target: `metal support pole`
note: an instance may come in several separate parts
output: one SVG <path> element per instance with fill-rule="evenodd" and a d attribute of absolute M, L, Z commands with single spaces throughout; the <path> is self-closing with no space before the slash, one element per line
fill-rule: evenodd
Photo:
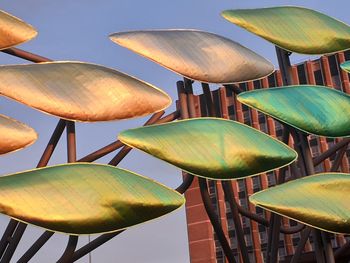
<path fill-rule="evenodd" d="M 20 262 L 28 262 L 41 248 L 50 238 L 53 234 L 53 232 L 47 231 L 40 236 L 37 240 L 25 253 L 22 257 L 21 256 Z M 121 146 L 125 145 L 120 142 L 121 141 L 117 141 L 105 147 L 98 151 L 96 151 L 92 154 L 91 154 L 84 158 L 89 159 L 87 160 L 79 160 L 82 161 L 91 161 L 92 158 L 101 157 L 109 152 L 106 151 L 112 150 L 111 151 L 115 150 L 115 146 L 119 144 L 117 143 L 119 142 Z M 148 125 L 154 123 L 154 122 L 159 120 L 159 117 L 163 115 L 165 111 L 163 111 L 153 115 L 144 125 Z M 67 135 L 67 143 L 70 139 L 70 143 L 75 144 L 75 140 L 72 136 L 73 133 L 71 131 L 70 135 Z M 97 240 L 106 240 L 105 243 L 106 242 L 110 239 L 107 240 L 104 238 L 108 237 L 112 238 L 110 234 L 106 234 L 107 236 L 102 235 L 100 239 Z M 176 112 L 175 112 L 169 115 L 170 119 L 177 116 Z M 76 129 L 71 127 L 70 130 L 74 130 Z M 167 118 L 165 121 L 167 121 L 168 116 L 164 117 Z M 63 121 L 65 126 L 66 121 Z M 74 161 L 74 156 L 70 156 L 73 157 L 72 161 L 73 159 Z M 93 243 L 94 244 L 97 242 Z"/>
<path fill-rule="evenodd" d="M 303 133 L 292 130 L 292 134 L 297 147 L 299 147 L 301 154 L 300 158 L 301 157 L 304 163 L 305 171 L 306 171 L 306 175 L 311 175 L 315 173 L 310 148 L 308 143 L 307 136 Z M 323 248 L 322 241 L 320 231 L 312 228 L 311 232 L 313 239 L 315 254 L 317 262 L 318 263 L 325 263 L 324 246 Z"/>
<path fill-rule="evenodd" d="M 234 193 L 232 187 L 231 182 L 229 181 L 222 181 L 222 187 L 229 203 L 232 214 L 232 217 L 234 224 L 236 232 L 238 247 L 241 253 L 243 263 L 248 263 L 250 262 L 249 258 L 249 254 L 247 248 L 244 236 L 243 228 L 241 222 L 238 211 L 237 204 L 235 201 Z"/>
<path fill-rule="evenodd" d="M 17 262 L 18 263 L 26 263 L 33 258 L 36 253 L 41 249 L 43 245 L 45 245 L 47 241 L 51 238 L 54 233 L 54 232 L 45 231 L 33 244 L 23 255 Z"/>
<path fill-rule="evenodd" d="M 291 263 L 297 263 L 299 260 L 306 243 L 311 232 L 311 228 L 309 227 L 307 227 L 304 231 L 302 235 L 296 250 L 291 260 Z M 341 161 L 340 161 L 343 157 L 345 153 L 347 146 L 346 144 L 337 154 L 337 155 L 330 170 L 332 172 L 333 172 L 337 171 L 341 163 Z M 334 259 L 337 260 L 338 256 L 338 250 L 337 250 L 334 255 Z M 331 254 L 330 252 L 327 254 Z"/>
<path fill-rule="evenodd" d="M 59 260 L 58 259 L 57 263 L 68 263 L 73 262 L 73 257 L 75 250 L 77 246 L 78 240 L 78 236 L 72 235 L 70 235 L 69 238 L 67 246 L 63 254 Z"/>
<path fill-rule="evenodd" d="M 4 255 L 3 254 L 8 244 L 9 239 L 13 234 L 18 224 L 18 221 L 11 219 L 7 226 L 7 227 L 0 241 L 0 255 Z"/>
<path fill-rule="evenodd" d="M 0 242 L 1 262 L 9 262 L 11 259 L 23 235 L 27 225 L 25 223 L 19 222 L 13 219 L 11 219 L 9 224 Z M 66 122 L 63 120 L 59 120 L 59 121 L 45 149 L 37 165 L 37 168 L 46 166 L 48 163 L 57 145 L 66 126 Z M 15 233 L 13 234 L 14 229 Z M 13 235 L 11 239 L 12 233 Z"/>
<path fill-rule="evenodd" d="M 0 51 L 6 53 L 8 53 L 7 54 L 21 58 L 35 63 L 46 62 L 52 61 L 51 59 L 34 54 L 17 48 L 10 48 L 6 49 Z"/>
<path fill-rule="evenodd" d="M 221 182 L 224 194 L 229 203 L 232 214 L 232 219 L 235 227 L 238 247 L 241 253 L 243 263 L 250 263 L 249 256 L 245 240 L 243 228 L 241 222 L 238 211 L 237 204 L 235 201 L 234 193 L 232 187 L 231 182 L 223 181 Z M 207 107 L 209 117 L 215 117 L 217 116 L 221 117 L 219 112 L 217 115 L 215 108 L 210 90 L 209 85 L 205 83 L 202 83 L 202 88 L 206 103 L 206 109 Z"/>
<path fill-rule="evenodd" d="M 207 187 L 207 183 L 206 179 L 198 178 L 202 200 L 204 204 L 207 214 L 213 226 L 214 230 L 218 237 L 218 239 L 223 249 L 225 255 L 229 262 L 235 262 L 235 260 L 229 244 L 226 238 L 219 221 L 217 216 L 212 206 L 209 195 Z M 185 90 L 187 94 L 187 102 L 189 117 L 192 118 L 196 117 L 196 112 L 194 104 L 194 100 L 192 86 L 192 81 L 185 78 L 184 80 Z"/>
<path fill-rule="evenodd" d="M 82 247 L 74 252 L 73 257 L 73 261 L 71 262 L 74 262 L 78 260 L 92 251 L 105 243 L 121 233 L 125 231 L 123 230 L 121 231 L 120 231 L 112 233 L 104 234 L 98 237 L 92 241 Z"/>
<path fill-rule="evenodd" d="M 2 263 L 6 263 L 10 262 L 10 261 L 13 256 L 16 249 L 27 226 L 27 225 L 23 223 L 19 223 L 16 229 L 14 234 L 11 238 L 8 246 L 0 262 Z"/>
<path fill-rule="evenodd" d="M 68 163 L 72 163 L 76 162 L 76 139 L 75 126 L 75 122 L 71 121 L 66 121 L 67 123 L 67 155 Z M 69 238 L 67 246 L 63 254 L 59 260 L 58 259 L 57 263 L 67 263 L 72 262 L 73 255 L 77 246 L 78 240 L 78 236 L 74 235 L 70 235 Z"/>
<path fill-rule="evenodd" d="M 213 207 L 212 206 L 210 198 L 208 191 L 208 188 L 206 179 L 202 178 L 198 178 L 200 190 L 203 202 L 208 216 L 210 220 L 216 234 L 221 245 L 225 255 L 229 263 L 235 263 L 236 261 L 234 257 L 229 244 L 226 238 L 219 221 Z"/>
<path fill-rule="evenodd" d="M 312 230 L 313 235 L 313 239 L 315 247 L 315 252 L 316 258 L 318 263 L 322 263 L 326 261 L 324 256 L 326 256 L 327 263 L 333 263 L 334 261 L 333 250 L 329 248 L 331 248 L 331 244 L 328 242 L 322 246 L 321 231 L 317 230 Z M 289 57 L 290 53 L 276 46 L 276 51 L 279 64 L 282 75 L 283 81 L 285 85 L 292 85 L 291 70 L 291 65 Z M 298 131 L 300 142 L 301 144 L 302 158 L 304 162 L 305 168 L 307 175 L 314 174 L 314 163 L 311 154 L 309 145 L 306 136 L 302 132 Z M 323 254 L 324 251 L 326 255 Z"/>
<path fill-rule="evenodd" d="M 102 149 L 97 150 L 92 153 L 85 156 L 78 160 L 77 162 L 92 162 L 118 149 L 123 147 L 125 145 L 120 141 L 118 140 L 106 146 L 101 148 Z"/>
<path fill-rule="evenodd" d="M 108 164 L 110 165 L 117 166 L 126 156 L 132 149 L 131 147 L 125 145 L 117 154 Z M 153 114 L 151 118 L 143 125 L 145 126 L 150 125 L 155 123 L 163 116 L 165 112 L 164 111 L 160 111 L 160 112 Z"/>
<path fill-rule="evenodd" d="M 350 138 L 344 138 L 339 142 L 330 147 L 330 148 L 318 156 L 313 159 L 313 163 L 315 167 L 316 166 L 323 162 L 326 159 L 330 157 L 335 154 L 338 150 L 346 146 L 347 147 L 350 142 Z"/>
<path fill-rule="evenodd" d="M 306 227 L 302 234 L 301 233 L 301 238 L 296 249 L 294 254 L 292 258 L 290 263 L 298 263 L 304 249 L 306 243 L 309 238 L 310 234 L 312 229 L 310 227 Z"/>
<path fill-rule="evenodd" d="M 268 243 L 267 252 L 267 257 L 266 262 L 269 263 L 273 263 L 278 261 L 278 246 L 280 233 L 281 223 L 282 219 L 280 215 L 272 214 L 271 215 L 269 227 Z M 288 168 L 284 167 L 279 170 L 279 175 L 278 179 L 277 184 L 281 184 L 284 183 L 287 169 Z M 290 132 L 289 131 L 287 126 L 284 126 L 282 138 L 282 142 L 288 145 Z"/>
<path fill-rule="evenodd" d="M 125 231 L 126 230 L 122 230 L 117 232 L 104 234 L 95 239 L 74 252 L 73 257 L 73 262 L 79 259 L 92 251 L 110 240 L 121 233 Z M 162 118 L 159 118 L 165 113 L 163 112 L 157 113 L 152 116 L 143 126 L 148 125 L 156 123 L 160 123 L 169 122 L 174 120 L 180 117 L 180 111 L 176 111 Z M 189 182 L 184 182 L 185 184 Z"/>
<path fill-rule="evenodd" d="M 265 218 L 260 216 L 245 209 L 241 206 L 236 203 L 238 210 L 238 212 L 244 216 L 265 226 L 265 227 L 269 227 L 270 223 L 270 221 Z M 286 228 L 282 226 L 281 225 L 280 232 L 281 233 L 288 234 L 292 234 L 297 233 L 301 231 L 305 228 L 305 225 L 298 223 L 297 225 L 292 227 Z"/>

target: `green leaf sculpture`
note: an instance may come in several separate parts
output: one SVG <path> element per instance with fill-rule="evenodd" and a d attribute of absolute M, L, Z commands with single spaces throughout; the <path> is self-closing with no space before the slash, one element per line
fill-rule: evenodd
<path fill-rule="evenodd" d="M 65 119 L 90 122 L 97 121 L 104 121 L 125 119 L 143 116 L 160 111 L 168 107 L 171 103 L 171 98 L 164 92 L 147 83 L 115 70 L 98 65 L 79 62 L 49 62 L 36 64 L 20 65 L 0 66 L 0 94 L 49 114 Z"/>
<path fill-rule="evenodd" d="M 32 144 L 36 141 L 38 136 L 34 129 L 16 120 L 0 114 L 0 155 L 19 150 Z"/>
<path fill-rule="evenodd" d="M 75 163 L 36 169 L 6 176 L 0 177 L 0 212 L 21 221 L 45 228 L 49 230 L 67 233 L 74 235 L 113 232 L 162 216 L 180 207 L 184 202 L 184 198 L 177 192 L 154 181 L 131 172 L 121 169 L 106 165 Z"/>
<path fill-rule="evenodd" d="M 280 6 L 278 7 L 252 9 L 228 10 L 222 12 L 222 16 L 229 21 L 247 30 L 288 51 L 305 54 L 321 54 L 332 53 L 348 49 L 350 48 L 350 27 L 346 24 L 340 21 L 326 15 L 313 10 L 301 7 L 289 6 Z"/>
<path fill-rule="evenodd" d="M 339 137 L 350 136 L 350 118 L 347 116 L 350 111 L 350 96 L 344 93 L 331 88 L 320 86 L 303 85 L 301 86 L 289 86 L 285 87 L 256 90 L 239 94 L 238 101 L 265 113 L 289 125 L 306 132 L 312 134 L 329 137 Z"/>
<path fill-rule="evenodd" d="M 213 179 L 236 179 L 254 175 L 281 167 L 287 165 L 295 160 L 297 156 L 296 152 L 284 144 L 261 132 L 243 124 L 223 119 L 209 118 L 199 118 L 197 119 L 183 120 L 172 123 L 162 124 L 127 130 L 120 133 L 118 137 L 123 143 L 141 150 L 178 167 L 185 171 L 198 176 Z"/>
<path fill-rule="evenodd" d="M 300 222 L 322 230 L 338 233 L 350 233 L 350 206 L 348 201 L 348 197 L 350 193 L 350 174 L 338 173 L 323 173 L 298 179 L 287 183 L 270 188 L 254 194 L 249 198 L 252 203 L 258 206 Z"/>
<path fill-rule="evenodd" d="M 173 30 L 157 30 L 141 31 L 121 32 L 112 34 L 110 37 L 112 41 L 137 53 L 179 74 L 191 79 L 209 83 L 226 83 L 241 82 L 265 77 L 274 71 L 273 65 L 268 61 L 254 52 L 231 40 L 215 34 L 203 31 L 184 29 L 177 29 Z"/>

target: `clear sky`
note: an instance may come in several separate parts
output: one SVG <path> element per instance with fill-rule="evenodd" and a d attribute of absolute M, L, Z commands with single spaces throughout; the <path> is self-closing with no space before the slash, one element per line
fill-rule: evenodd
<path fill-rule="evenodd" d="M 176 101 L 176 83 L 181 77 L 113 43 L 108 39 L 108 35 L 114 32 L 141 29 L 190 28 L 210 31 L 232 39 L 253 50 L 276 64 L 276 60 L 273 46 L 265 41 L 224 20 L 220 15 L 221 10 L 243 8 L 266 7 L 280 5 L 293 5 L 309 7 L 335 17 L 349 24 L 350 20 L 348 0 L 335 0 L 331 1 L 317 0 L 290 1 L 280 0 L 239 1 L 231 0 L 177 0 L 173 1 L 155 0 L 142 1 L 130 0 L 107 0 L 103 1 L 87 0 L 61 0 L 57 1 L 39 0 L 1 0 L 0 8 L 20 18 L 33 25 L 40 32 L 35 39 L 18 47 L 56 60 L 74 60 L 97 63 L 128 73 L 162 88 Z M 129 229 L 91 254 L 93 262 L 154 263 L 168 263 L 189 262 L 185 215 L 183 208 L 161 219 Z M 1 113 L 13 117 L 26 123 L 36 129 L 40 137 L 34 145 L 22 151 L 0 157 L 1 175 L 35 167 L 58 119 L 39 112 L 4 98 L 0 98 Z M 91 124 L 77 123 L 77 136 L 78 158 L 115 140 L 118 133 L 124 129 L 141 126 L 147 118 L 141 118 L 137 120 Z M 124 159 L 120 166 L 152 178 L 174 188 L 180 183 L 180 171 L 163 162 L 135 150 Z M 32 262 L 54 262 L 60 256 L 66 245 L 67 236 L 56 234 Z M 17 259 L 34 240 L 42 233 L 41 229 L 31 227 L 26 233 L 14 258 Z M 49 164 L 56 164 L 66 162 L 65 147 L 65 136 Z M 0 54 L 0 64 L 26 63 L 25 61 L 13 58 L 5 54 Z M 8 217 L 0 216 L 0 231 L 3 231 L 8 221 Z M 302 61 L 308 57 L 292 56 L 294 62 Z M 112 159 L 112 155 L 98 161 L 105 163 Z M 175 110 L 173 104 L 167 112 Z M 80 243 L 85 243 L 87 238 L 83 237 Z M 86 257 L 78 262 L 88 262 Z M 194 92 L 201 92 L 198 88 Z"/>

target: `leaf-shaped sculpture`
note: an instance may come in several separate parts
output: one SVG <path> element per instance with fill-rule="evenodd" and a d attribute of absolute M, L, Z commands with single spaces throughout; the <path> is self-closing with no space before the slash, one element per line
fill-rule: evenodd
<path fill-rule="evenodd" d="M 296 159 L 297 155 L 292 149 L 282 143 L 263 133 L 250 127 L 240 123 L 223 119 L 209 118 L 199 118 L 158 125 L 153 125 L 145 127 L 127 130 L 120 133 L 119 138 L 123 143 L 141 150 L 178 167 L 192 174 L 207 178 L 216 179 L 235 179 L 250 176 L 275 169 L 289 164 Z"/>
<path fill-rule="evenodd" d="M 0 155 L 18 150 L 30 145 L 34 143 L 37 138 L 37 134 L 34 129 L 18 121 L 3 115 L 0 115 Z"/>
<path fill-rule="evenodd" d="M 342 69 L 349 73 L 350 73 L 350 61 L 347 61 L 343 63 L 339 66 L 342 68 Z"/>
<path fill-rule="evenodd" d="M 16 45 L 29 41 L 37 35 L 37 31 L 30 25 L 26 23 L 18 18 L 11 15 L 1 10 L 0 11 L 0 50 L 3 49 L 9 48 Z"/>
<path fill-rule="evenodd" d="M 302 85 L 304 86 L 289 86 L 278 88 L 273 88 L 260 90 L 256 90 L 239 94 L 238 101 L 265 113 L 289 125 L 306 132 L 312 134 L 329 137 L 339 137 L 350 136 L 350 119 L 348 115 L 350 111 L 350 96 L 340 91 L 322 86 Z"/>
<path fill-rule="evenodd" d="M 326 15 L 306 8 L 290 6 L 282 6 L 278 7 L 252 9 L 228 10 L 222 12 L 222 16 L 229 21 L 261 37 L 286 50 L 293 52 L 305 54 L 323 54 L 336 52 L 350 48 L 350 27 L 344 23 Z"/>
<path fill-rule="evenodd" d="M 274 70 L 273 65 L 265 59 L 252 51 L 231 40 L 215 34 L 196 30 L 179 30 L 166 30 L 136 31 L 115 33 L 110 36 L 111 40 L 116 43 L 152 60 L 161 65 L 179 74 L 187 77 L 191 79 L 209 83 L 226 83 L 241 82 L 261 78 L 271 74 Z"/>
<path fill-rule="evenodd" d="M 164 109 L 171 104 L 171 99 L 167 94 L 151 85 L 123 73 L 104 67 L 98 65 L 79 62 L 49 62 L 33 64 L 23 65 L 0 66 L 0 94 L 6 96 L 29 106 L 64 119 L 82 121 L 104 121 L 125 119 L 147 115 Z"/>
<path fill-rule="evenodd" d="M 87 234 L 109 232 L 120 230 L 164 215 L 180 207 L 184 202 L 184 198 L 177 192 L 154 181 L 131 172 L 110 166 L 84 163 L 75 163 L 42 168 L 0 177 L 0 212 L 22 221 L 51 230 L 72 234 Z"/>
<path fill-rule="evenodd" d="M 319 229 L 339 233 L 350 233 L 350 205 L 348 201 L 348 197 L 350 193 L 350 174 L 336 173 L 325 173 L 306 177 L 264 190 L 253 195 L 249 199 L 253 204 L 282 215 Z"/>

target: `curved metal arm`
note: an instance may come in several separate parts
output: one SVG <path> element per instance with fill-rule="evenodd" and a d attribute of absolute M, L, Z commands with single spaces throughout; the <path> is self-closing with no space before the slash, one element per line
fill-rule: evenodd
<path fill-rule="evenodd" d="M 73 262 L 78 260 L 89 253 L 95 249 L 113 238 L 118 235 L 125 231 L 126 230 L 122 230 L 117 232 L 104 234 L 98 237 L 92 241 L 82 247 L 74 252 L 72 259 L 72 263 Z"/>
<path fill-rule="evenodd" d="M 228 85 L 224 85 L 225 87 L 230 89 L 236 94 L 242 93 L 243 91 L 239 86 L 232 84 Z"/>
<path fill-rule="evenodd" d="M 20 222 L 19 222 L 15 232 L 13 236 L 10 239 L 9 245 L 8 246 L 0 262 L 2 263 L 6 263 L 10 262 L 19 243 L 26 229 L 27 225 L 27 224 Z"/>
<path fill-rule="evenodd" d="M 316 166 L 323 162 L 326 159 L 333 155 L 340 149 L 346 146 L 350 143 L 350 138 L 344 138 L 339 142 L 330 147 L 330 148 L 318 156 L 317 155 L 314 159 L 313 157 L 313 162 L 314 166 Z"/>
<path fill-rule="evenodd" d="M 245 239 L 244 238 L 244 234 L 237 207 L 232 187 L 231 182 L 227 181 L 222 181 L 222 187 L 227 200 L 228 200 L 232 214 L 232 217 L 234 224 L 236 232 L 238 246 L 241 252 L 243 262 L 245 263 L 250 262 L 249 257 L 248 251 L 246 245 Z"/>
<path fill-rule="evenodd" d="M 23 255 L 17 262 L 18 263 L 25 263 L 32 259 L 32 258 L 41 248 L 51 237 L 54 233 L 55 232 L 45 231 L 34 243 Z"/>
<path fill-rule="evenodd" d="M 69 238 L 67 246 L 63 254 L 59 260 L 58 259 L 57 263 L 67 263 L 72 262 L 72 258 L 75 250 L 77 246 L 78 240 L 78 236 L 76 236 L 70 235 Z"/>
<path fill-rule="evenodd" d="M 306 243 L 310 235 L 311 231 L 311 227 L 307 227 L 303 232 L 301 235 L 301 239 L 300 240 L 293 256 L 290 263 L 295 263 L 299 262 L 300 257 L 302 254 L 302 250 L 303 252 Z"/>
<path fill-rule="evenodd" d="M 252 220 L 257 222 L 267 227 L 269 226 L 269 220 L 251 212 L 250 211 L 245 209 L 237 204 L 237 206 L 239 213 L 247 217 Z M 293 234 L 297 233 L 301 231 L 305 228 L 305 225 L 298 223 L 298 225 L 289 228 L 281 227 L 280 232 L 286 234 Z"/>
<path fill-rule="evenodd" d="M 229 244 L 226 238 L 222 228 L 216 214 L 215 215 L 214 209 L 211 203 L 210 197 L 208 191 L 207 183 L 206 179 L 200 178 L 198 178 L 201 195 L 204 206 L 215 232 L 222 247 L 226 257 L 230 263 L 234 263 L 236 262 L 232 252 Z"/>
<path fill-rule="evenodd" d="M 185 173 L 185 175 L 183 181 L 175 190 L 180 193 L 183 194 L 184 194 L 191 185 L 194 179 L 194 176 L 191 174 Z"/>

